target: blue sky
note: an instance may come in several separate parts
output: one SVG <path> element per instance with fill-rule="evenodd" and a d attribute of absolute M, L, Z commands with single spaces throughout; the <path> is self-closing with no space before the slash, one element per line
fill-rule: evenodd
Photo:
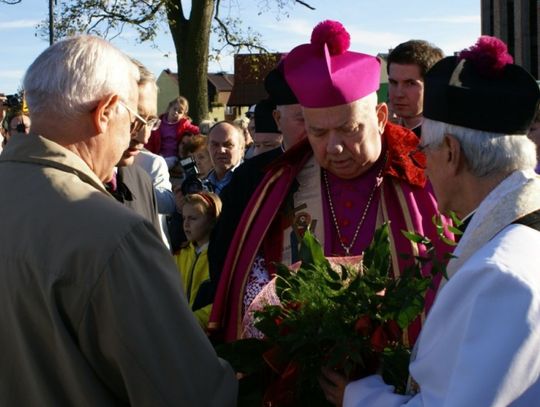
<path fill-rule="evenodd" d="M 317 9 L 313 11 L 301 6 L 289 7 L 278 14 L 275 10 L 263 11 L 262 6 L 274 0 L 222 0 L 223 4 L 231 9 L 221 11 L 222 16 L 228 13 L 240 17 L 244 24 L 261 33 L 264 45 L 271 51 L 287 52 L 296 45 L 309 41 L 312 28 L 320 21 L 330 19 L 341 21 L 351 35 L 351 50 L 372 54 L 384 52 L 402 42 L 411 39 L 425 39 L 439 46 L 449 55 L 473 44 L 480 34 L 480 1 L 458 0 L 306 0 Z M 48 46 L 48 40 L 36 36 L 35 25 L 48 16 L 48 0 L 23 0 L 17 5 L 0 4 L 0 36 L 2 43 L 0 50 L 0 93 L 14 93 L 20 86 L 25 70 L 38 54 Z M 148 44 L 137 44 L 133 33 L 128 31 L 113 41 L 120 48 L 146 65 L 157 75 L 166 67 L 176 72 L 176 61 L 173 43 L 167 28 L 163 26 L 163 31 L 157 41 L 157 49 Z M 210 72 L 222 71 L 233 72 L 232 56 L 223 55 L 219 62 L 212 62 Z"/>

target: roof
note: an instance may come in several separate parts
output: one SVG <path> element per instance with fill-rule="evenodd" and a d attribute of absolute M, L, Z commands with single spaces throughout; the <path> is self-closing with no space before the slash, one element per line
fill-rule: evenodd
<path fill-rule="evenodd" d="M 261 100 L 267 98 L 268 96 L 264 88 L 264 79 L 270 70 L 274 69 L 283 55 L 279 53 L 273 53 L 271 54 L 236 54 L 234 60 L 235 82 L 228 102 L 228 106 L 249 106 L 255 104 Z"/>
<path fill-rule="evenodd" d="M 235 79 L 234 74 L 228 74 L 224 72 L 217 73 L 208 73 L 208 79 L 210 83 L 212 83 L 218 92 L 228 92 L 232 91 Z"/>

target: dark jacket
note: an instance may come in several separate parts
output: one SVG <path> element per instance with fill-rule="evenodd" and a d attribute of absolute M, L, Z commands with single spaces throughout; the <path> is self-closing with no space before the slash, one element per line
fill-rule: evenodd
<path fill-rule="evenodd" d="M 157 208 L 157 203 L 151 179 L 147 173 L 139 166 L 134 164 L 132 165 L 118 168 L 117 177 L 117 185 L 115 191 L 109 191 L 117 200 L 125 206 L 130 208 L 153 224 L 160 235 L 161 232 Z"/>
<path fill-rule="evenodd" d="M 283 154 L 283 150 L 280 147 L 247 160 L 235 170 L 231 181 L 222 191 L 220 195 L 223 205 L 220 217 L 212 232 L 208 251 L 208 255 L 210 274 L 212 285 L 216 285 L 228 251 L 230 242 L 234 234 L 243 212 L 253 193 L 264 176 L 265 172 L 264 169 L 275 159 Z"/>

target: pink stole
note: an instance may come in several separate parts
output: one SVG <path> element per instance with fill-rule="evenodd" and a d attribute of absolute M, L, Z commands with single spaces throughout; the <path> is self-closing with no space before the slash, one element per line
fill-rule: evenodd
<path fill-rule="evenodd" d="M 216 338 L 231 341 L 241 336 L 242 302 L 246 281 L 253 262 L 265 235 L 273 235 L 276 229 L 283 230 L 278 222 L 273 221 L 291 188 L 297 174 L 311 156 L 311 149 L 308 142 L 304 140 L 296 145 L 283 156 L 279 158 L 269 170 L 255 191 L 244 212 L 231 242 L 218 285 L 207 329 L 212 333 L 217 332 Z M 279 247 L 281 257 L 282 239 L 278 238 L 274 243 L 273 247 Z"/>

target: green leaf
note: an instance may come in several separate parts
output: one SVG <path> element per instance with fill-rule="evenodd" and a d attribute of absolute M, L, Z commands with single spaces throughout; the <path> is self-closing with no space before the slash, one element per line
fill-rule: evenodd
<path fill-rule="evenodd" d="M 456 227 L 449 225 L 447 227 L 449 231 L 455 235 L 461 235 L 464 233 L 461 230 Z"/>
<path fill-rule="evenodd" d="M 402 229 L 402 234 L 409 240 L 415 243 L 420 244 L 425 244 L 429 242 L 429 241 L 430 240 L 423 236 L 416 233 L 403 230 Z"/>
<path fill-rule="evenodd" d="M 462 225 L 463 223 L 463 221 L 462 220 L 458 218 L 457 214 L 453 211 L 450 211 L 449 215 L 453 223 L 454 224 L 458 227 Z"/>
<path fill-rule="evenodd" d="M 290 278 L 291 274 L 291 270 L 284 265 L 280 263 L 276 263 L 276 283 L 275 281 L 276 289 L 276 294 L 280 300 L 284 299 L 286 295 L 285 293 L 287 289 L 291 288 Z"/>
<path fill-rule="evenodd" d="M 423 296 L 416 295 L 415 297 L 409 298 L 408 302 L 404 304 L 401 310 L 397 313 L 396 321 L 401 328 L 403 329 L 410 325 L 421 313 L 424 307 L 424 300 Z"/>
<path fill-rule="evenodd" d="M 342 282 L 338 282 L 328 281 L 327 279 L 326 286 L 330 288 L 331 288 L 332 291 L 338 291 L 343 287 L 341 283 Z"/>
<path fill-rule="evenodd" d="M 385 272 L 389 269 L 386 268 L 386 263 L 389 263 L 390 250 L 389 231 L 388 223 L 385 223 L 375 231 L 373 240 L 369 246 L 364 252 L 363 261 L 364 266 L 369 270 L 379 269 L 380 270 Z M 381 267 L 385 269 L 381 270 Z"/>
<path fill-rule="evenodd" d="M 329 264 L 328 261 L 324 255 L 323 249 L 321 245 L 310 231 L 306 231 L 303 237 L 300 248 L 299 253 L 299 257 L 303 264 L 309 265 L 310 264 Z"/>
<path fill-rule="evenodd" d="M 342 276 L 339 275 L 329 264 L 329 266 L 326 270 L 327 273 L 330 278 L 335 281 L 340 281 L 342 280 Z"/>
<path fill-rule="evenodd" d="M 457 246 L 457 242 L 453 241 L 455 240 L 450 239 L 443 235 L 440 235 L 440 239 L 446 244 L 450 246 Z"/>
<path fill-rule="evenodd" d="M 341 280 L 344 281 L 348 279 L 350 274 L 350 268 L 342 264 L 340 264 L 339 267 L 340 267 L 341 275 Z M 355 273 L 356 275 L 356 272 Z"/>
<path fill-rule="evenodd" d="M 406 390 L 409 373 L 408 369 L 411 352 L 403 347 L 399 347 L 389 352 L 385 351 L 382 356 L 383 378 L 386 383 L 392 383 L 395 387 L 395 392 L 399 394 L 404 394 Z"/>

